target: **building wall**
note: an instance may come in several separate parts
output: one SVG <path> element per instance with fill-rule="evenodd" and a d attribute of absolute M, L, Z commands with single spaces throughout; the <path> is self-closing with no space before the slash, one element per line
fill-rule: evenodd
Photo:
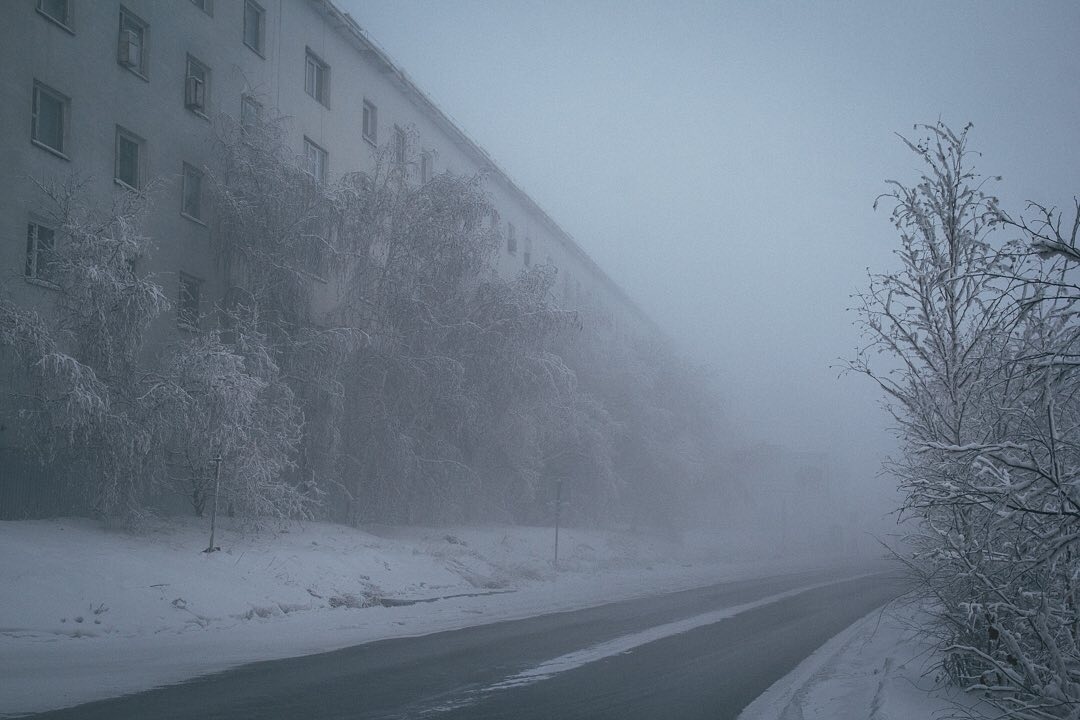
<path fill-rule="evenodd" d="M 145 175 L 157 179 L 153 209 L 145 229 L 157 245 L 149 269 L 157 274 L 171 297 L 178 297 L 180 272 L 202 279 L 203 313 L 221 292 L 209 228 L 180 214 L 182 163 L 200 167 L 212 160 L 214 117 L 221 113 L 239 116 L 242 94 L 250 94 L 288 118 L 288 138 L 299 155 L 305 136 L 328 151 L 330 176 L 372 167 L 373 146 L 361 137 L 362 108 L 365 97 L 378 107 L 378 143 L 389 142 L 395 125 L 408 129 L 421 149 L 433 152 L 435 172 L 486 173 L 488 190 L 499 213 L 502 231 L 512 222 L 516 229 L 518 251 L 511 255 L 503 242 L 497 262 L 498 271 L 509 278 L 522 268 L 527 243 L 531 243 L 532 263 L 552 262 L 560 271 L 554 298 L 565 307 L 584 310 L 587 331 L 653 334 L 653 324 L 580 248 L 362 34 L 358 26 L 326 0 L 261 0 L 265 15 L 263 53 L 254 52 L 243 43 L 244 0 L 206 0 L 211 14 L 186 0 L 71 0 L 70 30 L 62 27 L 37 10 L 38 0 L 6 0 L 0 6 L 0 146 L 0 282 L 28 303 L 48 303 L 49 290 L 23 280 L 28 215 L 42 210 L 41 199 L 27 178 L 59 179 L 73 172 L 89 179 L 90 194 L 104 202 L 122 189 L 113 182 L 115 137 L 117 124 L 145 139 Z M 67 159 L 31 144 L 31 105 L 35 79 L 71 98 Z M 143 78 L 117 63 L 117 46 L 121 6 L 147 23 L 147 70 Z M 184 81 L 189 54 L 210 68 L 207 118 L 184 107 Z M 330 66 L 330 99 L 326 107 L 304 91 L 305 57 L 309 49 Z M 153 330 L 162 340 L 178 330 L 171 316 Z"/>

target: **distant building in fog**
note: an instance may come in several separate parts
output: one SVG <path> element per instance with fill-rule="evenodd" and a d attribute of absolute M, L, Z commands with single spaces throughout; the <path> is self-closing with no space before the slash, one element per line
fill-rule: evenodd
<path fill-rule="evenodd" d="M 61 180 L 74 174 L 89 179 L 90 199 L 107 204 L 115 194 L 159 183 L 152 195 L 153 208 L 142 230 L 154 240 L 155 250 L 142 270 L 156 273 L 175 308 L 151 329 L 151 341 L 161 343 L 205 320 L 224 293 L 224 278 L 210 241 L 212 208 L 203 200 L 203 168 L 213 164 L 215 118 L 224 113 L 239 118 L 268 108 L 287 118 L 288 142 L 317 174 L 328 178 L 373 167 L 373 148 L 415 138 L 409 160 L 410 181 L 420 183 L 443 171 L 464 175 L 485 172 L 503 240 L 497 260 L 498 273 L 509 278 L 530 264 L 550 263 L 559 269 L 553 298 L 565 308 L 582 310 L 585 331 L 626 335 L 653 334 L 654 325 L 598 265 L 382 52 L 353 20 L 328 0 L 5 0 L 0 3 L 0 197 L 0 283 L 20 304 L 46 306 L 53 291 L 41 276 L 41 259 L 56 240 L 42 196 L 31 180 Z M 0 406 L 0 467 L 14 473 L 1 451 L 13 441 Z M 0 388 L 7 381 L 0 369 Z"/>

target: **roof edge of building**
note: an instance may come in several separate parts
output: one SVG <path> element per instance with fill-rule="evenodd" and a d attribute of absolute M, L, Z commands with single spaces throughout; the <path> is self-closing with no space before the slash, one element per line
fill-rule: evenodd
<path fill-rule="evenodd" d="M 494 161 L 490 154 L 464 133 L 455 121 L 432 100 L 389 56 L 348 13 L 343 11 L 331 0 L 311 0 L 336 22 L 335 28 L 346 32 L 348 37 L 358 44 L 358 49 L 371 55 L 391 75 L 408 97 L 467 152 L 475 158 L 484 170 L 506 185 L 528 208 L 538 216 L 568 249 L 572 252 L 643 322 L 656 332 L 661 333 L 658 325 L 631 297 L 619 284 L 614 281 L 568 232 L 564 229 Z"/>

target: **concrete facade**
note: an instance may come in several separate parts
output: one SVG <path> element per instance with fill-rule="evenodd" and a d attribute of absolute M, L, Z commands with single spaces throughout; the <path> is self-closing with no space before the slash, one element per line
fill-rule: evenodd
<path fill-rule="evenodd" d="M 142 140 L 143 177 L 155 179 L 154 206 L 145 229 L 156 247 L 147 269 L 156 273 L 171 298 L 178 298 L 181 274 L 203 282 L 202 313 L 214 300 L 217 269 L 208 226 L 181 213 L 183 166 L 202 167 L 210 162 L 214 137 L 213 118 L 221 113 L 240 117 L 242 96 L 250 95 L 287 117 L 290 143 L 299 155 L 308 139 L 327 151 L 329 177 L 371 167 L 373 146 L 361 133 L 365 101 L 378 109 L 378 145 L 389 141 L 397 125 L 417 141 L 410 172 L 419 180 L 420 151 L 430 154 L 434 172 L 486 173 L 486 187 L 497 209 L 504 238 L 497 262 L 498 273 L 510 278 L 523 267 L 527 250 L 533 263 L 551 262 L 559 270 L 554 299 L 565 308 L 582 310 L 586 331 L 641 335 L 657 331 L 650 320 L 586 253 L 471 140 L 343 13 L 328 0 L 262 0 L 247 12 L 263 14 L 256 50 L 245 43 L 245 9 L 251 0 L 8 0 L 0 4 L 0 148 L 0 282 L 21 301 L 47 304 L 50 290 L 24 279 L 27 225 L 40 210 L 41 197 L 28 178 L 53 181 L 75 173 L 88 179 L 88 191 L 103 202 L 124 189 L 114 179 L 118 127 Z M 62 154 L 31 141 L 35 85 L 67 103 Z M 207 71 L 203 112 L 188 108 L 187 63 L 195 62 Z M 120 59 L 124 18 L 142 27 L 137 66 L 125 66 Z M 321 102 L 304 89 L 309 53 L 325 66 L 321 80 L 329 86 Z M 168 317 L 154 331 L 165 337 L 177 331 L 175 317 Z M 514 225 L 517 249 L 510 253 L 505 239 L 509 223 Z"/>

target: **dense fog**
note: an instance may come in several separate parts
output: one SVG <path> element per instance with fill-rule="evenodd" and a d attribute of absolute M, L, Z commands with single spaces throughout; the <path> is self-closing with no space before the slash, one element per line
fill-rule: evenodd
<path fill-rule="evenodd" d="M 840 367 L 861 344 L 849 295 L 866 284 L 867 271 L 892 271 L 897 240 L 887 205 L 872 208 L 890 178 L 914 184 L 922 168 L 895 133 L 916 137 L 915 123 L 975 124 L 970 136 L 977 172 L 1004 178 L 992 188 L 1006 210 L 1019 214 L 1028 200 L 1068 208 L 1080 183 L 1075 154 L 1067 151 L 1080 128 L 1076 94 L 1068 90 L 1080 62 L 1073 43 L 1080 11 L 1066 4 L 936 3 L 830 5 L 615 2 L 527 4 L 359 2 L 342 3 L 386 50 L 530 192 L 661 325 L 682 352 L 713 369 L 728 424 L 722 444 L 739 457 L 763 456 L 813 454 L 860 519 L 874 517 L 875 532 L 895 532 L 895 479 L 879 475 L 881 460 L 894 449 L 878 388 L 865 378 L 840 375 Z M 745 491 L 754 493 L 767 466 L 761 464 L 744 476 Z"/>
<path fill-rule="evenodd" d="M 124 0 L 0 0 L 0 421 L 0 717 L 61 709 L 63 717 L 719 717 L 939 717 L 1080 718 L 1080 93 L 1080 4 L 1061 2 L 757 2 L 580 0 Z"/>

